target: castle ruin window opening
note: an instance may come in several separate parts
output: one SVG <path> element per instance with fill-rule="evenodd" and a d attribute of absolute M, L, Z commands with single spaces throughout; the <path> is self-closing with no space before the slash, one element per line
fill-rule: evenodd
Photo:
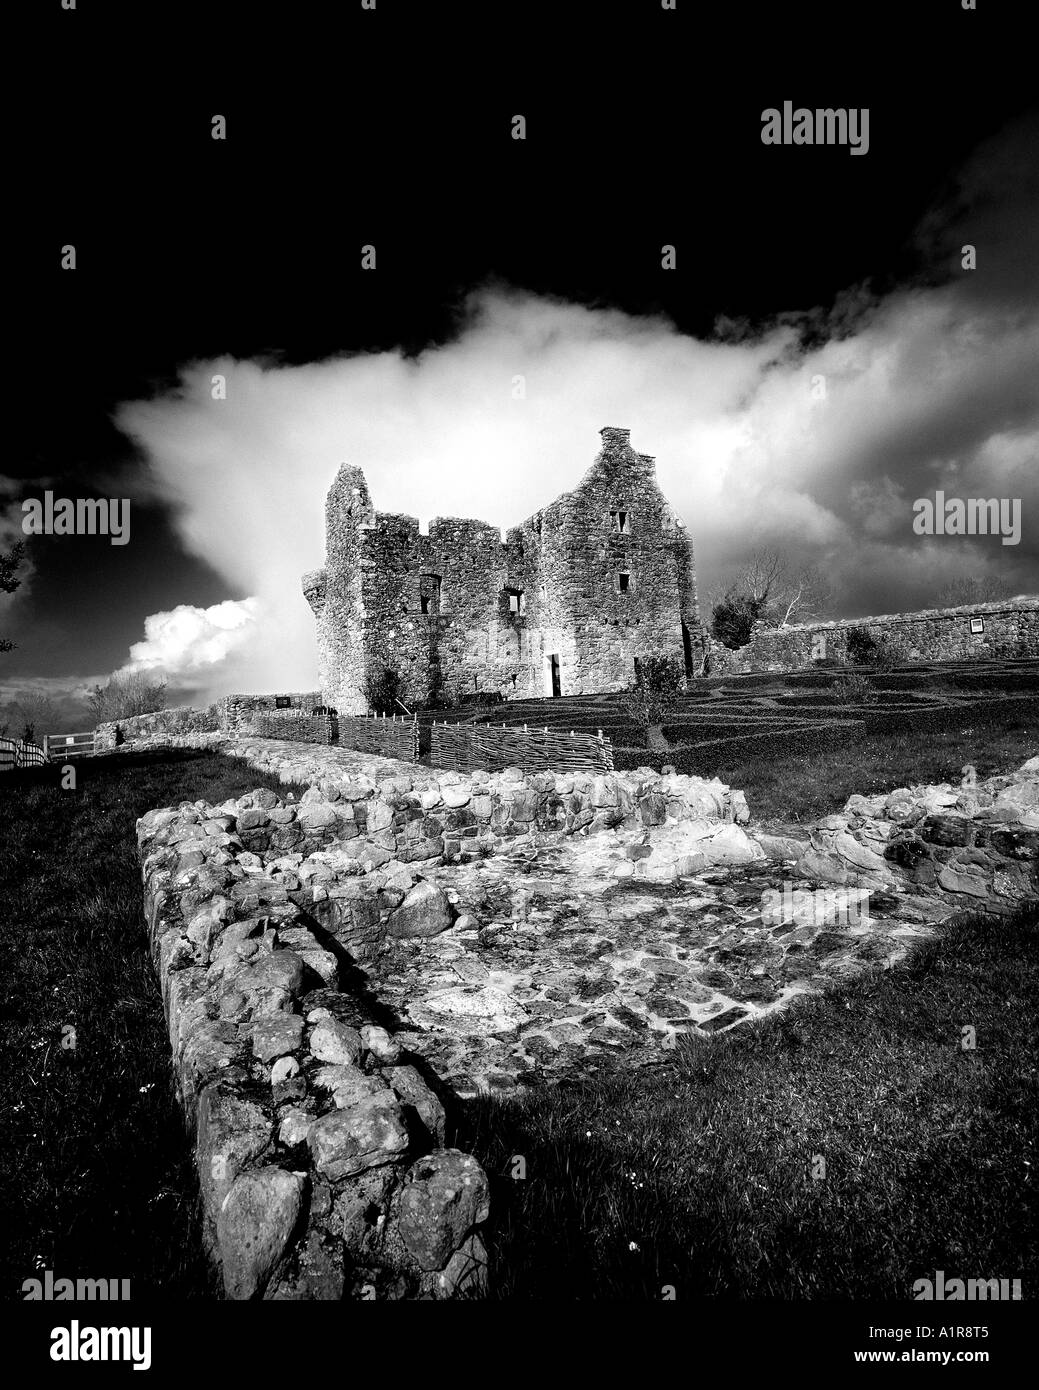
<path fill-rule="evenodd" d="M 623 534 L 630 534 L 629 519 L 630 521 L 630 512 L 627 509 L 611 511 L 611 528 L 614 533 Z"/>
<path fill-rule="evenodd" d="M 427 573 L 420 575 L 420 609 L 423 614 L 432 616 L 439 613 L 441 604 L 441 576 Z"/>

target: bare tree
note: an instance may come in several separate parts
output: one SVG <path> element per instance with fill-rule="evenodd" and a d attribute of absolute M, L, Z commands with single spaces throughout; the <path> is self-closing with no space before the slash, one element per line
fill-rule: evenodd
<path fill-rule="evenodd" d="M 132 671 L 125 674 L 112 676 L 104 687 L 97 684 L 86 698 L 85 703 L 95 725 L 109 721 L 130 718 L 138 715 L 160 711 L 166 707 L 166 680 L 150 679 L 144 671 Z"/>
<path fill-rule="evenodd" d="M 28 742 L 41 739 L 46 734 L 55 731 L 59 718 L 58 710 L 53 700 L 43 692 L 31 691 L 19 696 L 12 704 L 12 709 L 18 719 L 23 725 L 22 737 Z"/>
<path fill-rule="evenodd" d="M 826 613 L 833 598 L 832 586 L 818 567 L 808 566 L 797 572 L 789 582 L 780 582 L 774 592 L 774 611 L 778 616 L 777 626 L 784 627 L 795 621 L 810 620 Z"/>
<path fill-rule="evenodd" d="M 794 621 L 806 621 L 825 613 L 833 599 L 831 586 L 817 566 L 806 566 L 794 572 L 782 555 L 769 547 L 756 551 L 744 566 L 707 590 L 707 602 L 712 615 L 720 619 L 719 629 L 714 635 L 724 638 L 725 632 L 730 630 L 749 639 L 750 628 L 787 626 Z"/>
<path fill-rule="evenodd" d="M 1003 578 L 996 576 L 961 575 L 950 581 L 936 594 L 935 605 L 942 608 L 968 606 L 984 602 L 997 601 L 1013 597 L 1013 587 Z"/>

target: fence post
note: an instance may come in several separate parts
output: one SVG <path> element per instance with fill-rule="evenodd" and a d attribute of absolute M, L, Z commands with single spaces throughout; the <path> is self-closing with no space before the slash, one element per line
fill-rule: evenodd
<path fill-rule="evenodd" d="M 45 761 L 49 761 L 49 735 L 43 735 L 43 752 Z"/>

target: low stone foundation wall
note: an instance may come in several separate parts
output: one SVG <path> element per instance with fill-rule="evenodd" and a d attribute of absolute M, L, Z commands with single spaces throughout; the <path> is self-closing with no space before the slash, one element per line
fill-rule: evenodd
<path fill-rule="evenodd" d="M 332 937 L 320 933 L 294 900 L 301 880 L 290 873 L 271 879 L 245 850 L 236 826 L 277 812 L 277 797 L 263 790 L 215 808 L 192 804 L 150 812 L 137 823 L 151 948 L 162 989 L 178 1085 L 194 1142 L 209 1245 L 229 1298 L 312 1299 L 479 1296 L 486 1287 L 486 1251 L 479 1231 L 489 1212 L 487 1176 L 472 1157 L 444 1146 L 445 1111 L 433 1088 L 360 998 L 340 988 L 339 972 L 349 961 Z"/>
<path fill-rule="evenodd" d="M 749 644 L 733 651 L 711 640 L 711 675 L 744 674 L 755 672 L 781 672 L 810 669 L 815 660 L 848 661 L 848 635 L 855 630 L 867 630 L 875 637 L 888 636 L 904 646 L 909 661 L 942 661 L 978 658 L 1039 658 L 1039 599 L 1024 597 L 1005 602 L 985 603 L 974 606 L 863 618 L 824 623 L 792 625 L 782 629 L 764 629 L 754 633 Z"/>
<path fill-rule="evenodd" d="M 377 768 L 338 778 L 327 763 L 319 785 L 307 791 L 300 806 L 283 805 L 269 812 L 253 811 L 237 826 L 247 850 L 309 854 L 334 842 L 345 856 L 358 859 L 366 869 L 390 862 L 466 862 L 497 851 L 507 842 L 532 832 L 594 832 L 623 825 L 650 827 L 695 820 L 716 835 L 728 824 L 746 822 L 749 814 L 743 794 L 718 781 L 645 770 L 609 774 L 539 772 L 526 777 L 518 768 L 466 777 L 457 773 L 397 767 L 383 777 Z M 289 779 L 305 776 L 294 750 L 271 743 L 260 749 L 228 746 L 222 750 Z"/>
<path fill-rule="evenodd" d="M 195 1144 L 209 1245 L 230 1298 L 451 1297 L 485 1292 L 487 1254 L 479 1229 L 489 1213 L 487 1178 L 473 1158 L 444 1146 L 445 1112 L 427 1063 L 407 1054 L 379 1022 L 377 1004 L 340 987 L 355 965 L 373 959 L 387 942 L 437 935 L 463 919 L 429 870 L 489 855 L 538 829 L 570 833 L 616 826 L 698 825 L 704 862 L 723 863 L 762 853 L 734 822 L 747 817 L 744 798 L 718 782 L 648 773 L 522 776 L 518 769 L 468 780 L 454 773 L 386 776 L 378 761 L 309 788 L 298 803 L 264 789 L 214 807 L 199 802 L 150 812 L 137 823 L 147 921 L 167 1018 L 178 1086 Z M 300 748 L 280 744 L 290 767 Z"/>
<path fill-rule="evenodd" d="M 1012 912 L 1023 903 L 1039 901 L 1039 757 L 1033 757 L 1013 773 L 978 781 L 969 767 L 962 783 L 907 787 L 872 796 L 852 795 L 841 813 L 824 816 L 808 827 L 808 841 L 750 830 L 769 858 L 789 861 L 796 876 L 823 883 L 899 889 L 931 898 L 956 911 L 984 911 L 998 916 Z"/>

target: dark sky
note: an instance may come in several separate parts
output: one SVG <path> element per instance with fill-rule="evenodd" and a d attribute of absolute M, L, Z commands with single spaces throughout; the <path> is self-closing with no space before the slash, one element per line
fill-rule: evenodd
<path fill-rule="evenodd" d="M 182 365 L 216 357 L 295 367 L 351 352 L 420 354 L 457 336 L 468 295 L 486 285 L 670 322 L 683 335 L 709 341 L 721 318 L 741 324 L 729 337 L 748 339 L 795 315 L 801 351 L 841 335 L 831 310 L 855 286 L 879 301 L 899 288 L 937 285 L 950 274 L 940 210 L 954 207 L 957 176 L 976 152 L 1027 120 L 1037 87 L 1023 21 L 994 2 L 964 12 L 957 0 L 908 6 L 706 5 L 679 0 L 673 13 L 651 0 L 619 4 L 400 4 L 313 6 L 87 4 L 74 11 L 35 15 L 15 58 L 33 89 L 8 177 L 16 250 L 9 289 L 15 366 L 4 490 L 6 510 L 49 487 L 58 495 L 133 497 L 133 544 L 115 548 L 103 537 L 34 537 L 24 592 L 0 603 L 0 631 L 19 645 L 0 659 L 0 694 L 37 677 L 57 688 L 122 666 L 150 615 L 184 604 L 202 609 L 249 593 L 186 544 L 169 473 L 158 488 L 141 448 L 112 419 L 124 402 L 176 396 Z M 760 143 L 761 111 L 789 99 L 808 107 L 869 107 L 870 152 L 856 158 L 846 148 L 774 149 Z M 1007 285 L 977 291 L 1011 304 L 1033 271 L 1012 267 Z M 661 244 L 679 245 L 679 271 L 660 272 Z M 358 247 L 378 245 L 378 273 L 360 271 Z M 700 561 L 719 568 L 723 541 L 708 537 Z M 77 270 L 59 270 L 59 247 L 76 245 Z M 900 430 L 891 447 L 914 457 L 914 433 Z M 227 115 L 228 140 L 210 139 L 211 116 Z M 526 115 L 528 139 L 509 139 L 514 113 Z M 829 492 L 854 491 L 855 479 L 836 471 Z M 999 409 L 1034 420 L 1035 401 Z M 851 605 L 890 597 L 864 588 Z M 1028 202 L 997 217 L 1025 218 Z"/>

